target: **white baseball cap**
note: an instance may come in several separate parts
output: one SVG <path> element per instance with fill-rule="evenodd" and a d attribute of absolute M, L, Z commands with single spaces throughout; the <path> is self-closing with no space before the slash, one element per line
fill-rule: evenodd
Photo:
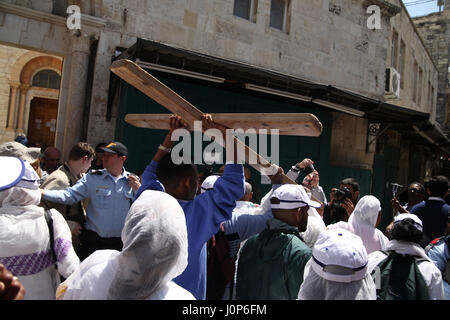
<path fill-rule="evenodd" d="M 423 226 L 422 222 L 418 216 L 414 214 L 408 213 L 401 213 L 403 214 L 398 214 L 394 219 L 394 226 L 397 222 L 398 223 L 405 219 L 412 219 L 416 228 L 421 231 L 423 231 Z"/>
<path fill-rule="evenodd" d="M 211 175 L 206 178 L 201 185 L 201 193 L 203 193 L 209 190 L 213 189 L 213 187 L 215 183 L 220 176 L 216 175 Z"/>
<path fill-rule="evenodd" d="M 313 248 L 311 262 L 311 266 L 316 273 L 323 278 L 331 281 L 347 283 L 363 279 L 367 275 L 367 271 L 368 258 L 366 249 L 360 237 L 347 230 L 338 228 L 336 229 L 327 229 L 320 234 Z"/>
<path fill-rule="evenodd" d="M 271 199 L 276 198 L 279 200 L 279 203 L 271 203 L 271 209 L 294 209 L 302 207 L 307 205 L 314 208 L 320 208 L 321 204 L 317 202 L 311 200 L 307 194 L 303 186 L 294 184 L 284 184 L 276 189 L 272 194 Z"/>
<path fill-rule="evenodd" d="M 1 170 L 0 179 L 0 191 L 8 189 L 12 187 L 19 187 L 36 190 L 39 188 L 40 183 L 40 178 L 36 172 L 33 168 L 28 162 L 18 158 L 14 157 L 10 157 L 0 156 L 0 166 Z"/>

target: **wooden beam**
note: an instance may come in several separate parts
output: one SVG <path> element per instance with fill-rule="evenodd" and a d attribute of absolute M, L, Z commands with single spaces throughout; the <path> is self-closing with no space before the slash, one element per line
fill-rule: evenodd
<path fill-rule="evenodd" d="M 281 114 L 259 113 L 256 115 L 253 113 L 222 113 L 218 114 L 211 114 L 215 122 L 232 129 L 242 129 L 245 131 L 249 129 L 267 129 L 269 135 L 271 129 L 278 129 L 280 135 L 303 136 L 311 136 L 315 137 L 320 135 L 322 131 L 322 125 L 314 115 L 306 113 L 291 113 Z M 171 114 L 126 114 L 125 121 L 130 124 L 137 127 L 145 128 L 170 130 L 169 121 Z M 188 130 L 194 127 L 193 123 L 188 123 Z"/>

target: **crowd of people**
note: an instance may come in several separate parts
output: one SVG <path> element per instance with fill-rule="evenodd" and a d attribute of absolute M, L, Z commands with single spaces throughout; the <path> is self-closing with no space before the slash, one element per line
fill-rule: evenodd
<path fill-rule="evenodd" d="M 319 174 L 312 159 L 304 159 L 290 168 L 286 175 L 299 184 L 282 184 L 284 171 L 280 166 L 277 173 L 269 177 L 272 184 L 271 190 L 259 200 L 259 188 L 252 182 L 250 169 L 237 162 L 237 152 L 227 156 L 226 164 L 216 172 L 209 170 L 200 171 L 195 164 L 176 164 L 171 160 L 172 132 L 184 126 L 180 116 L 171 116 L 170 130 L 140 177 L 124 169 L 129 150 L 122 142 L 101 143 L 94 148 L 86 142 L 78 143 L 70 150 L 67 161 L 61 163 L 61 153 L 56 147 L 38 148 L 27 147 L 24 136 L 0 146 L 0 299 L 69 300 L 93 299 L 184 300 L 450 300 L 449 263 L 450 206 L 444 200 L 449 190 L 449 180 L 443 176 L 435 176 L 424 185 L 418 182 L 409 184 L 405 204 L 395 197 L 391 201 L 393 212 L 392 223 L 384 230 L 379 229 L 382 213 L 381 201 L 372 195 L 361 196 L 359 183 L 353 178 L 342 179 L 338 188 L 332 188 L 328 198 L 320 184 Z M 209 114 L 202 118 L 203 130 L 216 128 L 226 137 L 225 128 L 215 123 Z"/>

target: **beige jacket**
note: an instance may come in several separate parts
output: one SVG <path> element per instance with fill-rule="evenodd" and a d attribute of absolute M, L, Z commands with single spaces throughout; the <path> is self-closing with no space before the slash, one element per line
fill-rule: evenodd
<path fill-rule="evenodd" d="M 66 161 L 63 165 L 46 177 L 40 188 L 52 190 L 64 190 L 76 184 L 76 183 L 83 175 L 76 177 L 71 170 L 67 162 Z M 46 208 L 54 208 L 62 214 L 67 221 L 71 230 L 75 227 L 74 221 L 75 222 L 83 227 L 86 215 L 85 210 L 87 204 L 84 200 L 70 206 L 56 203 L 45 200 L 41 200 L 41 205 Z"/>

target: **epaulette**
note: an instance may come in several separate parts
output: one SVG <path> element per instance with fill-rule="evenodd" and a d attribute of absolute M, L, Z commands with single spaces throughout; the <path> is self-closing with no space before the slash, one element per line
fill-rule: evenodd
<path fill-rule="evenodd" d="M 427 252 L 433 247 L 440 244 L 444 241 L 447 242 L 447 246 L 450 238 L 450 236 L 442 236 L 444 237 L 440 237 L 433 240 L 426 246 L 425 251 Z"/>
<path fill-rule="evenodd" d="M 89 171 L 89 174 L 97 175 L 101 175 L 103 172 L 103 170 L 101 169 L 95 169 L 97 170 L 93 170 Z"/>

